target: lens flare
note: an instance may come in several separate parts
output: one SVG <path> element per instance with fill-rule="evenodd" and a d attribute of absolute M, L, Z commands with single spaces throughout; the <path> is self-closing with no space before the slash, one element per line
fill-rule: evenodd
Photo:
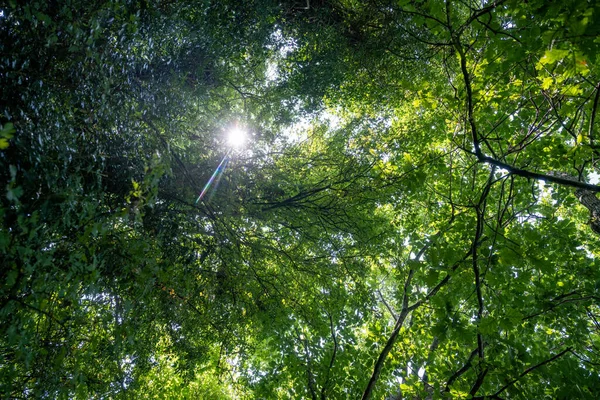
<path fill-rule="evenodd" d="M 239 148 L 243 146 L 246 141 L 247 137 L 247 136 L 246 132 L 242 129 L 236 127 L 231 130 L 228 133 L 227 137 L 227 141 L 230 146 L 234 148 Z"/>
<path fill-rule="evenodd" d="M 213 173 L 200 194 L 196 200 L 195 204 L 199 204 L 197 203 L 203 198 L 213 182 L 218 175 L 220 181 L 220 176 L 224 171 L 228 163 L 229 155 L 229 151 L 224 157 Z"/>
<path fill-rule="evenodd" d="M 199 201 L 203 199 L 212 185 L 212 192 L 214 193 L 227 166 L 228 165 L 230 156 L 234 149 L 238 149 L 242 147 L 246 141 L 247 137 L 247 132 L 238 127 L 234 127 L 227 133 L 227 141 L 230 148 L 217 167 L 211 176 L 196 200 L 195 204 L 198 204 Z"/>

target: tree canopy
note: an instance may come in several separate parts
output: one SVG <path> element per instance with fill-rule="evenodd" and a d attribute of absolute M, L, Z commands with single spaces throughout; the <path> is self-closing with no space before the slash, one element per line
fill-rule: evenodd
<path fill-rule="evenodd" d="M 592 1 L 443 0 L 163 0 L 7 1 L 0 9 L 0 398 L 117 399 L 122 398 L 497 399 L 597 399 L 600 392 L 600 208 L 599 191 L 600 3 Z M 232 149 L 226 135 L 233 128 L 248 134 L 245 145 Z"/>

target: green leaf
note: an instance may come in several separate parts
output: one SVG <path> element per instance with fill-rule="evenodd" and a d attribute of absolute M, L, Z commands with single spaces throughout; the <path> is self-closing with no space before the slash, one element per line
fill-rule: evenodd
<path fill-rule="evenodd" d="M 4 124 L 0 130 L 0 136 L 1 136 L 6 139 L 10 139 L 12 138 L 15 131 L 14 125 L 9 122 Z"/>
<path fill-rule="evenodd" d="M 559 49 L 553 48 L 555 49 L 550 49 L 545 51 L 544 56 L 539 59 L 538 69 L 546 65 L 551 66 L 567 57 L 569 54 L 569 50 L 565 50 Z"/>
<path fill-rule="evenodd" d="M 6 196 L 9 201 L 17 202 L 23 193 L 23 191 L 22 187 L 18 186 L 16 187 L 7 187 Z"/>

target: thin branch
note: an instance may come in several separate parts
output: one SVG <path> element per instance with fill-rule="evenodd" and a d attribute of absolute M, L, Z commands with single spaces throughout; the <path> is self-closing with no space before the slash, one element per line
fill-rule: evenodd
<path fill-rule="evenodd" d="M 600 97 L 600 82 L 596 87 L 596 94 L 594 98 L 594 101 L 593 106 L 591 111 L 590 120 L 588 131 L 588 135 L 590 139 L 590 144 L 593 148 L 594 146 L 594 140 L 593 129 L 595 120 L 596 110 L 597 110 Z"/>
<path fill-rule="evenodd" d="M 471 254 L 472 252 L 472 268 L 474 273 L 476 292 L 478 303 L 477 320 L 478 324 L 481 320 L 483 314 L 484 306 L 482 293 L 480 272 L 478 264 L 478 249 L 481 237 L 483 233 L 486 201 L 492 185 L 494 184 L 495 167 L 492 167 L 489 178 L 476 206 L 477 219 L 475 236 L 473 240 Z M 483 361 L 484 357 L 484 352 L 483 339 L 481 333 L 477 332 L 478 354 L 480 361 Z M 476 390 L 470 394 L 473 396 L 481 385 L 481 381 L 479 385 L 475 385 L 472 390 Z M 487 373 L 487 370 L 483 370 L 486 371 L 478 377 L 478 382 L 484 378 Z"/>
<path fill-rule="evenodd" d="M 163 136 L 160 131 L 149 118 L 144 117 L 143 121 L 152 129 L 167 151 L 169 151 L 175 160 L 178 166 L 179 166 L 190 183 L 198 190 L 200 187 L 196 181 L 190 173 L 184 163 L 171 147 L 167 141 Z"/>
<path fill-rule="evenodd" d="M 410 269 L 404 285 L 402 305 L 401 312 L 396 321 L 394 329 L 389 337 L 374 366 L 373 372 L 361 399 L 365 400 L 369 399 L 380 374 L 386 358 L 394 345 L 406 318 L 410 312 L 408 306 L 408 294 L 411 282 L 414 275 L 414 270 Z M 420 254 L 428 246 L 428 242 L 419 253 Z"/>
<path fill-rule="evenodd" d="M 385 360 L 394 345 L 403 324 L 409 314 L 427 301 L 437 293 L 443 286 L 447 284 L 450 279 L 451 275 L 471 254 L 471 248 L 465 256 L 458 261 L 450 268 L 450 272 L 423 298 L 412 305 L 408 307 L 408 290 L 414 271 L 410 270 L 404 286 L 403 305 L 401 312 L 396 322 L 395 327 L 387 341 L 375 364 L 373 372 L 366 389 L 363 393 L 362 400 L 370 399 L 374 386 L 378 379 Z"/>
<path fill-rule="evenodd" d="M 456 34 L 459 35 L 473 22 L 482 16 L 491 12 L 496 8 L 506 2 L 506 0 L 500 0 L 491 3 L 491 4 L 483 8 L 478 10 L 471 15 L 462 25 L 457 31 Z M 446 1 L 449 2 L 449 0 Z"/>
<path fill-rule="evenodd" d="M 449 392 L 450 390 L 450 386 L 461 376 L 469 370 L 472 366 L 472 361 L 476 354 L 478 354 L 478 348 L 476 348 L 470 353 L 469 357 L 463 366 L 449 378 L 445 386 L 444 392 Z"/>
<path fill-rule="evenodd" d="M 378 379 L 385 360 L 394 345 L 403 324 L 409 313 L 408 309 L 403 307 L 403 308 L 396 322 L 394 330 L 388 339 L 375 364 L 373 372 L 361 399 L 366 400 L 370 398 L 375 385 Z M 408 281 L 413 276 L 409 276 Z M 406 299 L 406 291 L 404 296 Z M 407 289 L 405 284 L 405 290 Z"/>
<path fill-rule="evenodd" d="M 508 164 L 485 155 L 481 152 L 480 140 L 475 122 L 473 108 L 474 110 L 473 102 L 472 87 L 469 73 L 467 69 L 466 55 L 457 35 L 453 34 L 454 38 L 455 48 L 459 55 L 461 68 L 467 96 L 466 98 L 467 106 L 467 119 L 470 127 L 472 142 L 474 149 L 474 153 L 479 161 L 507 170 L 511 174 L 527 178 L 545 181 L 587 190 L 594 192 L 600 192 L 600 186 L 571 180 L 556 176 L 538 173 L 525 170 Z"/>
<path fill-rule="evenodd" d="M 322 400 L 326 400 L 326 390 L 329 382 L 331 369 L 332 369 L 335 362 L 336 357 L 337 353 L 338 345 L 335 329 L 332 318 L 331 314 L 327 313 L 329 318 L 331 334 L 334 343 L 334 347 L 327 372 L 326 378 L 324 383 L 322 386 L 320 395 Z"/>
<path fill-rule="evenodd" d="M 314 400 L 317 400 L 315 389 L 314 375 L 311 369 L 311 358 L 309 352 L 308 345 L 308 341 L 305 336 L 304 341 L 304 345 L 306 360 L 308 387 L 311 394 L 311 398 Z M 299 340 L 302 340 L 301 336 Z"/>
<path fill-rule="evenodd" d="M 447 284 L 451 277 L 453 272 L 455 272 L 460 266 L 463 262 L 467 260 L 472 253 L 472 246 L 467 253 L 459 260 L 453 264 L 449 271 L 444 278 L 421 299 L 416 302 L 407 309 L 410 311 L 412 311 L 416 309 L 426 302 L 438 292 L 441 288 Z M 483 237 L 480 241 L 478 245 L 479 247 L 487 238 Z"/>
<path fill-rule="evenodd" d="M 487 23 L 477 18 L 477 21 L 484 26 L 489 30 L 496 35 L 503 35 L 507 36 L 511 38 L 520 44 L 522 44 L 521 40 L 520 40 L 515 36 L 505 31 L 499 30 L 500 29 L 495 29 L 489 25 L 489 22 Z"/>
<path fill-rule="evenodd" d="M 27 303 L 18 298 L 13 296 L 9 296 L 8 301 L 14 301 L 19 304 L 20 304 L 25 307 L 44 315 L 50 319 L 56 322 L 63 327 L 65 327 L 65 321 L 60 320 L 53 316 L 52 313 L 43 310 L 37 307 Z"/>
<path fill-rule="evenodd" d="M 405 9 L 400 9 L 400 12 L 403 13 L 411 15 L 416 15 L 422 17 L 426 19 L 429 19 L 436 22 L 440 25 L 446 27 L 447 27 L 445 23 L 439 19 L 431 15 L 423 13 L 416 11 L 409 11 Z"/>
<path fill-rule="evenodd" d="M 560 305 L 574 302 L 590 300 L 600 300 L 600 297 L 592 295 L 588 296 L 581 297 L 564 299 L 558 302 L 559 303 L 552 304 L 547 308 L 543 310 L 527 316 L 523 317 L 522 322 L 546 313 L 553 310 Z M 558 298 L 553 300 L 555 301 L 559 299 Z"/>
<path fill-rule="evenodd" d="M 483 383 L 486 376 L 488 372 L 488 368 L 484 368 L 478 375 L 476 381 L 472 387 L 469 393 L 472 396 L 474 396 L 480 388 Z"/>
<path fill-rule="evenodd" d="M 437 336 L 434 336 L 428 352 L 427 360 L 422 367 L 424 371 L 421 379 L 423 383 L 427 386 L 431 386 L 429 384 L 429 379 L 426 367 L 427 367 L 433 357 L 435 352 L 437 349 L 439 345 L 439 340 Z"/>
<path fill-rule="evenodd" d="M 376 290 L 381 300 L 387 309 L 394 319 L 395 320 L 397 320 L 397 315 L 389 304 L 385 299 L 383 295 L 379 289 Z"/>
<path fill-rule="evenodd" d="M 474 397 L 474 399 L 482 400 L 486 398 L 497 398 L 499 395 L 501 393 L 511 386 L 523 377 L 536 369 L 557 359 L 561 357 L 572 350 L 569 346 L 568 348 L 557 354 L 539 363 L 528 368 L 524 371 L 516 378 L 515 378 L 501 388 L 493 394 L 491 395 L 479 397 Z"/>
<path fill-rule="evenodd" d="M 577 358 L 581 361 L 587 364 L 596 366 L 600 366 L 600 363 L 596 362 L 593 362 L 578 354 L 575 351 L 571 350 L 570 352 Z"/>
<path fill-rule="evenodd" d="M 376 362 L 370 379 L 363 393 L 362 400 L 369 399 L 371 396 L 384 364 L 385 360 L 393 347 L 404 323 L 408 315 L 417 308 L 426 302 L 440 290 L 449 280 L 451 275 L 472 253 L 473 245 L 463 258 L 454 264 L 444 279 L 437 285 L 422 299 L 409 306 L 409 299 L 408 297 L 410 285 L 415 271 L 410 269 L 404 285 L 402 303 L 402 308 L 400 314 L 396 320 L 395 327 L 387 341 Z M 440 230 L 427 241 L 424 246 L 420 249 L 415 258 L 417 260 L 421 258 L 427 250 L 445 231 Z M 453 214 L 448 223 L 449 227 L 454 222 L 456 215 Z"/>

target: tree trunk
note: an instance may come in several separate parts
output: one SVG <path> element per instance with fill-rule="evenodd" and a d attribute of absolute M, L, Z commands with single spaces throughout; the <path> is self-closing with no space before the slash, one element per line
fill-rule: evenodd
<path fill-rule="evenodd" d="M 600 234 L 600 201 L 593 192 L 582 189 L 578 189 L 575 194 L 580 203 L 586 207 L 590 212 L 590 227 L 596 234 Z"/>

